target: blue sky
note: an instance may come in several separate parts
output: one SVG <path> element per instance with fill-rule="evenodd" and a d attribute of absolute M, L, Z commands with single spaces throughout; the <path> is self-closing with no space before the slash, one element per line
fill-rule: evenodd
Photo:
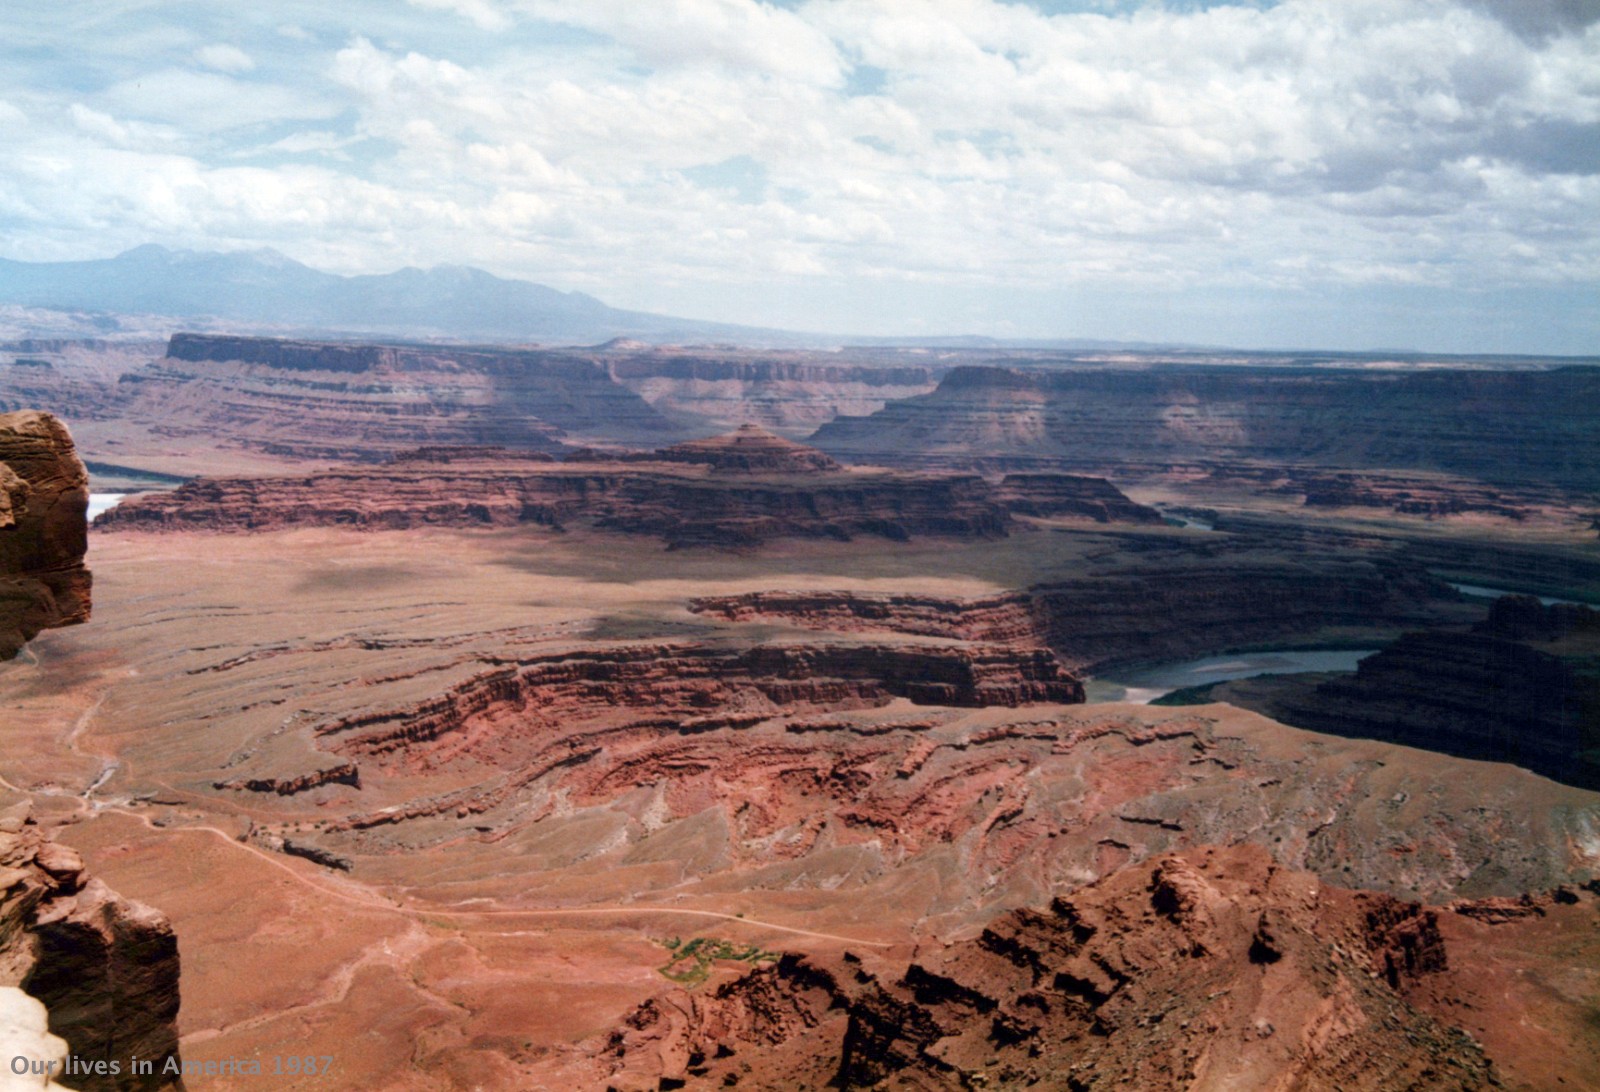
<path fill-rule="evenodd" d="M 31 261 L 105 257 L 140 243 L 223 250 L 271 246 L 316 267 L 347 273 L 458 263 L 594 294 L 615 305 L 728 321 L 845 333 L 1095 337 L 1259 346 L 1600 353 L 1600 0 L 1292 0 L 1242 4 L 1035 0 L 359 0 L 225 5 L 197 0 L 77 0 L 9 13 L 0 66 L 0 256 Z"/>

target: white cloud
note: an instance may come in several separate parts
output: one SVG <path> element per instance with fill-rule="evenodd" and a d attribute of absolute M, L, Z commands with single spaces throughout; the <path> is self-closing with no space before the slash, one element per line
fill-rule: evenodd
<path fill-rule="evenodd" d="M 33 87 L 0 92 L 37 124 L 0 156 L 1 206 L 41 210 L 24 231 L 0 216 L 0 232 L 42 240 L 58 222 L 115 226 L 130 243 L 166 224 L 194 246 L 213 238 L 271 245 L 348 269 L 454 261 L 586 287 L 637 306 L 663 306 L 663 284 L 717 303 L 750 284 L 789 294 L 806 282 L 967 286 L 1008 293 L 1087 287 L 1157 292 L 1215 286 L 1322 290 L 1330 285 L 1595 283 L 1600 267 L 1600 25 L 1536 34 L 1486 6 L 1450 0 L 1289 0 L 1277 5 L 1055 16 L 1002 0 L 814 0 L 782 7 L 756 0 L 503 0 L 419 0 L 383 7 L 387 23 L 328 52 L 211 28 L 141 74 L 59 98 Z M 45 166 L 62 162 L 96 175 L 110 147 L 124 186 L 62 181 Z M 241 173 L 241 155 L 314 157 Z M 703 184 L 733 161 L 759 184 Z M 246 81 L 228 75 L 228 55 L 230 49 L 258 65 Z M 281 75 L 290 60 L 316 78 L 291 84 Z M 303 42 L 332 40 L 309 15 Z M 40 120 L 58 118 L 69 129 L 47 136 Z"/>
<path fill-rule="evenodd" d="M 493 31 L 503 31 L 511 25 L 511 20 L 507 15 L 488 0 L 406 0 L 412 6 L 425 9 L 451 12 L 471 22 L 482 29 Z"/>
<path fill-rule="evenodd" d="M 194 55 L 196 60 L 206 67 L 224 73 L 240 73 L 250 71 L 256 67 L 255 62 L 247 53 L 235 46 L 226 44 L 212 44 L 196 50 Z"/>
<path fill-rule="evenodd" d="M 721 64 L 738 70 L 832 85 L 842 77 L 840 52 L 827 35 L 800 15 L 757 0 L 673 0 L 669 3 L 640 3 L 635 0 L 518 0 L 518 7 L 540 18 L 587 29 L 610 37 L 651 64 L 670 66 Z"/>
<path fill-rule="evenodd" d="M 73 103 L 68 112 L 76 128 L 83 133 L 120 147 L 161 145 L 168 144 L 178 139 L 178 134 L 170 128 L 136 121 L 122 121 L 106 113 L 92 109 L 81 103 Z"/>
<path fill-rule="evenodd" d="M 339 107 L 320 95 L 278 84 L 243 81 L 218 73 L 166 68 L 119 81 L 103 90 L 97 98 L 119 114 L 167 124 L 196 135 L 210 134 L 238 127 L 274 122 L 322 118 L 337 114 Z"/>

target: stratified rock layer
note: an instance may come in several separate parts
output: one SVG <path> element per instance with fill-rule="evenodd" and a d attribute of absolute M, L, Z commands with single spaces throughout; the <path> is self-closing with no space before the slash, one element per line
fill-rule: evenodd
<path fill-rule="evenodd" d="M 1054 901 L 1047 911 L 1019 910 L 998 917 L 971 940 L 921 945 L 910 959 L 846 952 L 841 958 L 792 956 L 701 994 L 675 990 L 644 1005 L 603 1045 L 611 1088 L 623 1092 L 695 1084 L 753 1089 L 1037 1087 L 1055 1089 L 1474 1089 L 1500 1086 L 1493 1067 L 1471 1037 L 1408 1004 L 1404 997 L 1418 980 L 1446 973 L 1451 965 L 1435 912 L 1382 895 L 1325 886 L 1308 873 L 1281 868 L 1258 846 L 1199 848 L 1130 867 Z"/>
<path fill-rule="evenodd" d="M 1040 585 L 1023 591 L 966 600 L 921 595 L 775 591 L 696 599 L 692 610 L 734 621 L 778 621 L 818 630 L 894 633 L 1049 646 L 1074 670 L 1136 660 L 1177 660 L 1208 651 L 1242 647 L 1324 626 L 1401 624 L 1426 617 L 1430 601 L 1451 593 L 1443 584 L 1412 568 L 1384 562 L 1329 560 L 1293 564 L 1171 565 L 1156 578 L 1134 572 Z"/>
<path fill-rule="evenodd" d="M 709 466 L 713 471 L 742 473 L 807 474 L 840 472 L 842 468 L 838 462 L 815 449 L 779 437 L 756 425 L 746 424 L 727 435 L 692 441 L 662 449 L 653 456 L 656 460 Z"/>
<path fill-rule="evenodd" d="M 1228 698 L 1264 708 L 1287 723 L 1341 735 L 1377 738 L 1469 757 L 1509 762 L 1571 784 L 1600 789 L 1600 612 L 1572 604 L 1541 605 L 1534 597 L 1507 597 L 1495 601 L 1488 619 L 1471 632 L 1429 631 L 1407 633 L 1378 653 L 1361 661 L 1353 674 L 1337 676 L 1309 688 L 1280 683 L 1277 695 L 1264 704 L 1229 693 Z"/>
<path fill-rule="evenodd" d="M 908 362 L 904 355 L 853 349 L 846 361 L 833 354 L 798 352 L 756 352 L 734 348 L 655 348 L 623 343 L 604 347 L 593 358 L 616 379 L 664 412 L 693 416 L 721 428 L 747 423 L 803 435 L 841 414 L 862 415 L 880 410 L 886 402 L 928 392 L 938 378 L 934 367 Z"/>
<path fill-rule="evenodd" d="M 100 520 L 106 528 L 262 530 L 296 526 L 346 526 L 393 529 L 427 526 L 589 525 L 602 530 L 662 536 L 670 545 L 751 546 L 776 537 L 849 539 L 866 534 L 897 540 L 926 535 L 978 538 L 1004 538 L 1012 527 L 1009 504 L 1028 514 L 1084 517 L 1099 522 L 1159 523 L 1158 513 L 1135 504 L 1105 480 L 1040 474 L 1021 484 L 1008 480 L 998 489 L 976 475 L 847 470 L 822 453 L 748 425 L 727 435 L 675 445 L 651 453 L 578 452 L 560 465 L 541 453 L 431 446 L 401 453 L 384 467 L 356 467 L 285 478 L 199 479 L 172 491 L 133 497 Z"/>
<path fill-rule="evenodd" d="M 87 547 L 86 518 L 89 480 L 64 424 L 51 415 L 34 411 L 0 414 L 0 661 L 11 657 L 41 630 L 86 622 L 90 611 L 91 577 L 83 562 Z"/>
<path fill-rule="evenodd" d="M 75 1074 L 65 1080 L 86 1092 L 161 1088 L 175 1082 L 161 1073 L 164 1059 L 178 1055 L 179 959 L 176 937 L 168 920 L 151 907 L 123 898 L 97 879 L 86 876 L 82 859 L 73 850 L 50 840 L 28 818 L 25 803 L 0 814 L 0 985 L 17 985 L 47 1006 L 50 1032 L 66 1040 L 72 1055 L 91 1063 L 118 1063 L 118 1074 Z M 148 1076 L 133 1073 L 133 1058 L 155 1062 Z"/>
<path fill-rule="evenodd" d="M 122 378 L 131 392 L 124 414 L 171 438 L 226 436 L 232 442 L 271 454 L 313 459 L 374 460 L 420 444 L 493 444 L 522 449 L 559 451 L 567 434 L 590 440 L 630 441 L 675 438 L 684 432 L 590 361 L 537 351 L 333 343 L 183 334 L 173 336 L 165 359 Z"/>
<path fill-rule="evenodd" d="M 626 726 L 655 732 L 672 725 L 690 733 L 757 724 L 785 710 L 873 708 L 900 696 L 918 704 L 957 707 L 1013 707 L 1035 703 L 1082 703 L 1083 689 L 1046 650 L 980 646 L 827 644 L 823 645 L 769 645 L 746 649 L 683 645 L 616 646 L 546 654 L 483 672 L 413 708 L 363 714 L 325 724 L 318 729 L 344 755 L 388 757 L 415 766 L 433 766 L 472 752 L 504 764 L 521 749 L 544 750 L 558 729 L 569 730 L 599 717 L 626 717 Z M 587 734 L 561 741 L 570 750 L 593 745 Z"/>
<path fill-rule="evenodd" d="M 1102 523 L 1159 524 L 1163 522 L 1161 514 L 1153 508 L 1136 504 L 1105 479 L 1075 475 L 1031 473 L 1006 475 L 998 488 L 1002 500 L 1013 513 L 1041 517 L 1068 516 L 1083 517 Z"/>
<path fill-rule="evenodd" d="M 963 366 L 948 373 L 933 393 L 892 403 L 869 417 L 840 418 L 820 428 L 810 442 L 845 461 L 922 465 L 1049 465 L 1112 472 L 1119 467 L 1165 468 L 1176 462 L 1250 461 L 1260 465 L 1408 469 L 1452 472 L 1491 482 L 1533 481 L 1591 490 L 1600 479 L 1600 368 L 1571 367 L 1544 371 L 1417 371 L 1205 366 L 1152 369 L 1067 368 L 1035 372 Z"/>

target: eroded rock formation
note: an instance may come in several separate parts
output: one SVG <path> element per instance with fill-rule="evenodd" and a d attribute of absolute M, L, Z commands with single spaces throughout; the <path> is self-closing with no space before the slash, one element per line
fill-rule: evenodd
<path fill-rule="evenodd" d="M 170 438 L 223 436 L 242 446 L 296 458 L 372 461 L 421 444 L 492 444 L 521 449 L 560 451 L 568 434 L 584 440 L 637 441 L 672 439 L 684 432 L 590 361 L 537 351 L 329 343 L 277 339 L 181 334 L 173 336 L 165 359 L 122 377 L 128 392 L 124 416 Z"/>
<path fill-rule="evenodd" d="M 1261 710 L 1290 724 L 1341 735 L 1376 738 L 1463 756 L 1513 763 L 1571 784 L 1600 789 L 1600 764 L 1595 757 L 1600 735 L 1600 611 L 1569 604 L 1543 605 L 1534 597 L 1506 596 L 1494 601 L 1489 617 L 1470 632 L 1436 630 L 1408 632 L 1379 652 L 1359 662 L 1356 672 L 1314 681 L 1287 679 L 1262 684 L 1215 688 L 1215 696 Z"/>
<path fill-rule="evenodd" d="M 1046 650 L 991 646 L 818 644 L 746 648 L 685 645 L 616 646 L 547 654 L 489 669 L 412 708 L 362 714 L 326 723 L 317 730 L 339 754 L 380 758 L 413 766 L 435 766 L 474 751 L 493 756 L 490 761 L 506 765 L 516 754 L 547 751 L 556 732 L 565 748 L 595 746 L 589 734 L 571 732 L 607 720 L 623 731 L 640 727 L 650 734 L 669 727 L 691 733 L 748 726 L 795 711 L 873 708 L 900 696 L 918 704 L 958 707 L 1012 707 L 1034 703 L 1074 703 L 1083 701 L 1083 689 Z"/>
<path fill-rule="evenodd" d="M 938 370 L 896 354 L 854 350 L 846 362 L 829 353 L 659 348 L 624 343 L 607 346 L 593 356 L 612 376 L 664 412 L 693 416 L 722 428 L 748 423 L 804 435 L 841 414 L 864 415 L 879 410 L 888 402 L 926 392 L 934 386 Z"/>
<path fill-rule="evenodd" d="M 1030 371 L 973 366 L 952 369 L 934 392 L 892 403 L 870 417 L 842 417 L 820 428 L 810 442 L 846 461 L 947 466 L 1043 465 L 1113 474 L 1119 467 L 1165 468 L 1176 462 L 1244 461 L 1272 467 L 1375 468 L 1445 471 L 1491 482 L 1533 481 L 1593 491 L 1600 467 L 1600 369 L 1576 367 L 1539 371 L 1242 368 L 1214 366 L 1150 368 L 1070 368 Z"/>
<path fill-rule="evenodd" d="M 751 425 L 731 433 L 642 454 L 581 450 L 559 465 L 542 453 L 517 453 L 482 447 L 431 446 L 401 453 L 383 467 L 354 467 L 289 478 L 209 478 L 126 501 L 101 521 L 106 528 L 256 530 L 309 525 L 399 529 L 421 526 L 510 526 L 529 523 L 555 528 L 582 522 L 602 530 L 662 536 L 670 545 L 751 546 L 776 537 L 849 539 L 866 534 L 898 540 L 927 535 L 973 538 L 1005 537 L 1013 525 L 1010 513 L 1087 518 L 1096 522 L 1160 523 L 1157 512 L 1135 504 L 1104 480 L 1049 474 L 1007 480 L 998 489 L 976 475 L 939 475 L 845 469 L 827 456 Z"/>
<path fill-rule="evenodd" d="M 734 621 L 779 621 L 811 629 L 850 632 L 891 632 L 993 642 L 1018 642 L 1051 647 L 1075 670 L 1120 662 L 1176 660 L 1205 652 L 1242 647 L 1287 635 L 1346 625 L 1398 625 L 1427 617 L 1430 602 L 1455 594 L 1445 585 L 1410 567 L 1384 562 L 1329 560 L 1291 564 L 1170 564 L 1156 577 L 1127 572 L 1043 585 L 997 596 L 960 600 L 933 596 L 831 592 L 759 592 L 694 600 L 692 610 Z"/>
<path fill-rule="evenodd" d="M 25 802 L 0 813 L 0 985 L 19 986 L 49 1009 L 49 1031 L 65 1040 L 72 1055 L 89 1063 L 118 1063 L 119 1073 L 82 1073 L 63 1078 L 74 1087 L 91 1092 L 163 1088 L 178 1082 L 162 1072 L 164 1059 L 178 1055 L 179 959 L 176 937 L 168 920 L 153 908 L 124 898 L 87 873 L 78 853 L 50 839 L 30 820 Z M 132 1059 L 154 1060 L 150 1075 L 134 1074 Z"/>
<path fill-rule="evenodd" d="M 1162 515 L 1155 509 L 1135 503 L 1105 479 L 1077 475 L 1032 473 L 1006 475 L 999 485 L 1000 500 L 1014 513 L 1038 517 L 1069 516 L 1085 517 L 1099 523 L 1161 524 Z"/>
<path fill-rule="evenodd" d="M 35 411 L 0 414 L 0 660 L 9 659 L 41 630 L 86 622 L 90 609 L 91 577 L 83 562 L 87 547 L 85 515 L 88 503 L 88 478 L 65 426 L 53 416 Z"/>
<path fill-rule="evenodd" d="M 599 1048 L 617 1092 L 677 1087 L 680 1082 L 755 1089 L 1024 1087 L 1173 1089 L 1206 1088 L 1476 1089 L 1500 1086 L 1499 1077 L 1478 1042 L 1406 1000 L 1418 980 L 1473 971 L 1453 965 L 1435 911 L 1381 895 L 1327 886 L 1308 873 L 1282 868 L 1261 847 L 1195 848 L 1121 870 L 1093 885 L 1056 898 L 1047 910 L 1018 910 L 991 921 L 974 939 L 922 944 L 910 958 L 847 951 L 841 956 L 790 956 L 705 992 L 672 991 L 643 1006 Z"/>
<path fill-rule="evenodd" d="M 800 474 L 836 473 L 843 469 L 839 463 L 816 449 L 784 439 L 756 425 L 746 423 L 729 434 L 674 445 L 644 457 L 657 461 L 709 466 L 714 472 L 729 473 Z"/>

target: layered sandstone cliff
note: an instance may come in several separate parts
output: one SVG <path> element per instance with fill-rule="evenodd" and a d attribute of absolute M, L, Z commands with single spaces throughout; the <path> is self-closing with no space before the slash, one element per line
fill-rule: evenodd
<path fill-rule="evenodd" d="M 777 621 L 819 631 L 890 632 L 961 639 L 1047 645 L 1074 669 L 1093 669 L 1118 662 L 1180 660 L 1209 651 L 1240 648 L 1328 628 L 1402 626 L 1428 618 L 1433 604 L 1454 594 L 1445 584 L 1409 567 L 1391 563 L 1330 558 L 1286 563 L 1169 564 L 1156 575 L 1126 572 L 1047 584 L 997 596 L 968 599 L 916 595 L 843 592 L 760 592 L 695 599 L 692 610 L 734 621 Z"/>
<path fill-rule="evenodd" d="M 420 444 L 492 444 L 521 449 L 560 451 L 568 435 L 582 441 L 634 442 L 677 438 L 684 432 L 590 361 L 542 351 L 309 342 L 279 339 L 175 334 L 162 361 L 124 376 L 126 418 L 173 439 L 227 437 L 230 442 L 267 453 L 307 459 L 374 460 Z"/>
<path fill-rule="evenodd" d="M 1105 480 L 1043 474 L 1004 482 L 998 488 L 976 475 L 847 470 L 818 451 L 747 425 L 729 434 L 638 453 L 579 451 L 560 464 L 537 452 L 511 452 L 483 446 L 432 446 L 400 453 L 384 466 L 323 471 L 300 477 L 199 479 L 170 492 L 135 496 L 101 519 L 106 528 L 258 530 L 297 526 L 346 526 L 395 529 L 423 526 L 589 525 L 602 530 L 661 536 L 671 545 L 750 546 L 778 536 L 847 540 L 864 534 L 902 540 L 915 536 L 1004 537 L 1013 525 L 1010 513 L 1080 517 L 1098 522 L 1159 523 L 1158 513 L 1133 503 Z"/>
<path fill-rule="evenodd" d="M 619 344 L 593 356 L 618 381 L 664 412 L 701 419 L 714 427 L 726 428 L 749 423 L 795 435 L 808 433 L 839 415 L 863 415 L 875 412 L 889 402 L 932 390 L 939 370 L 896 353 L 854 349 L 844 360 L 838 354 L 807 352 L 755 352 L 740 349 L 658 348 Z"/>
<path fill-rule="evenodd" d="M 131 498 L 99 520 L 107 530 L 146 529 L 268 530 L 298 526 L 344 526 L 379 529 L 443 526 L 587 525 L 601 530 L 662 537 L 669 545 L 753 546 L 779 536 L 848 540 L 863 534 L 901 540 L 916 536 L 1005 537 L 1009 519 L 983 480 L 974 476 L 919 476 L 839 474 L 740 480 L 705 475 L 705 467 L 582 462 L 557 466 L 529 462 L 426 466 L 406 459 L 390 467 L 331 471 L 293 478 L 201 479 L 169 492 Z"/>
<path fill-rule="evenodd" d="M 1134 503 L 1106 479 L 1078 475 L 1033 473 L 1006 474 L 999 486 L 1000 499 L 1012 512 L 1022 515 L 1045 517 L 1069 516 L 1086 518 L 1101 523 L 1161 524 L 1164 520 L 1158 510 Z"/>
<path fill-rule="evenodd" d="M 1477 1041 L 1451 1024 L 1459 1015 L 1436 999 L 1484 970 L 1468 963 L 1482 954 L 1452 950 L 1441 929 L 1440 912 L 1378 894 L 1328 886 L 1306 872 L 1282 868 L 1260 847 L 1196 848 L 1133 866 L 1054 900 L 1047 910 L 1018 910 L 996 918 L 971 939 L 922 943 L 910 957 L 859 950 L 836 955 L 773 956 L 767 966 L 703 992 L 672 990 L 643 1005 L 598 1048 L 609 1088 L 622 1092 L 683 1086 L 897 1088 L 1043 1087 L 1078 1090 L 1127 1087 L 1156 1090 L 1205 1088 L 1475 1089 L 1502 1087 L 1502 1078 Z"/>
<path fill-rule="evenodd" d="M 1278 467 L 1387 468 L 1451 472 L 1490 482 L 1530 481 L 1593 490 L 1600 467 L 1600 369 L 1577 367 L 1541 371 L 1406 371 L 1204 366 L 1153 368 L 1065 368 L 1033 372 L 987 367 L 957 367 L 929 394 L 894 402 L 869 417 L 842 417 L 818 429 L 810 442 L 840 459 L 901 465 L 972 465 L 1007 460 L 1111 472 L 1124 466 L 1167 467 L 1176 462 L 1246 461 Z"/>
<path fill-rule="evenodd" d="M 91 577 L 83 562 L 87 547 L 85 514 L 88 502 L 88 478 L 64 424 L 49 414 L 25 411 L 0 415 L 0 660 L 10 659 L 29 640 L 44 629 L 81 623 L 89 617 Z"/>
<path fill-rule="evenodd" d="M 419 765 L 446 762 L 479 747 L 501 756 L 549 745 L 551 732 L 619 718 L 652 729 L 673 725 L 691 733 L 758 723 L 786 712 L 879 707 L 900 696 L 923 706 L 980 707 L 1083 702 L 1083 687 L 1045 650 L 994 646 L 827 644 L 741 647 L 666 644 L 614 646 L 555 652 L 491 668 L 414 707 L 339 719 L 316 729 L 337 753 Z"/>
<path fill-rule="evenodd" d="M 817 450 L 780 437 L 754 424 L 744 424 L 730 434 L 673 445 L 643 457 L 650 460 L 708 466 L 715 472 L 730 473 L 803 474 L 836 473 L 843 469 L 839 463 Z"/>
<path fill-rule="evenodd" d="M 1340 735 L 1382 739 L 1462 756 L 1512 763 L 1571 784 L 1600 789 L 1600 611 L 1568 604 L 1542 605 L 1534 598 L 1507 596 L 1495 601 L 1488 618 L 1471 632 L 1436 630 L 1410 632 L 1358 664 L 1355 672 L 1316 682 L 1286 680 L 1267 686 L 1218 687 L 1215 696 L 1259 709 L 1287 723 Z"/>
<path fill-rule="evenodd" d="M 179 1083 L 163 1071 L 166 1058 L 178 1056 L 179 958 L 176 938 L 168 920 L 155 909 L 124 898 L 90 875 L 76 852 L 50 839 L 30 820 L 25 802 L 0 813 L 0 986 L 17 986 L 44 1004 L 49 1014 L 49 1032 L 65 1040 L 72 1055 L 90 1065 L 90 1070 L 62 1078 L 73 1087 L 90 1092 L 156 1089 Z M 135 1073 L 133 1059 L 153 1062 L 149 1074 Z"/>

